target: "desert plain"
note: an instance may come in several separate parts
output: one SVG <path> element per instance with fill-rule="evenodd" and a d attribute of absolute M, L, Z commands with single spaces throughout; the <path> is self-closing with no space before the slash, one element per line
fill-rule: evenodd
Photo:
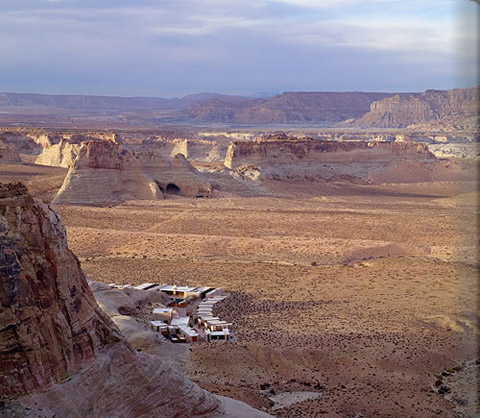
<path fill-rule="evenodd" d="M 235 342 L 191 344 L 185 361 L 178 365 L 195 383 L 214 393 L 234 398 L 277 416 L 400 417 L 473 416 L 478 409 L 477 397 L 478 341 L 477 187 L 474 172 L 471 180 L 418 183 L 365 184 L 337 181 L 301 182 L 266 180 L 267 195 L 246 197 L 218 191 L 211 199 L 200 199 L 172 196 L 160 201 L 128 201 L 108 208 L 55 204 L 67 229 L 68 242 L 91 281 L 136 285 L 147 282 L 220 287 L 231 295 L 214 309 L 219 317 L 233 323 Z M 26 164 L 20 165 L 0 165 L 0 180 L 23 180 L 33 193 L 49 201 L 60 187 L 67 169 Z"/>

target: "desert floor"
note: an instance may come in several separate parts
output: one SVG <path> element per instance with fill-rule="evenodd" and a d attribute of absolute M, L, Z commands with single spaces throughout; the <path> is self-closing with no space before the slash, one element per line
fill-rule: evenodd
<path fill-rule="evenodd" d="M 232 294 L 216 308 L 218 316 L 233 323 L 236 341 L 232 343 L 198 344 L 190 346 L 190 363 L 186 370 L 191 379 L 210 391 L 241 400 L 279 416 L 399 417 L 468 416 L 476 412 L 476 386 L 478 322 L 477 255 L 477 196 L 474 182 L 455 182 L 369 186 L 337 183 L 288 183 L 272 182 L 267 185 L 272 192 L 270 197 L 223 197 L 211 199 L 174 198 L 156 202 L 127 202 L 119 206 L 104 208 L 57 205 L 68 232 L 69 246 L 81 260 L 82 266 L 92 280 L 119 284 L 151 282 L 221 287 Z M 52 172 L 32 177 L 29 186 L 42 197 L 48 198 L 62 174 L 61 169 L 48 169 Z M 316 399 L 309 399 L 282 407 L 268 398 L 287 392 L 307 392 L 319 394 Z M 7 179 L 8 171 L 0 172 L 0 180 Z"/>

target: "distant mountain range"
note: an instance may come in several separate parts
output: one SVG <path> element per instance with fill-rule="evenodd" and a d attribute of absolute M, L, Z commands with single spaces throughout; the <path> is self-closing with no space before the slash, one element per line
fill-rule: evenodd
<path fill-rule="evenodd" d="M 92 112 L 119 112 L 142 111 L 176 110 L 186 108 L 196 102 L 211 99 L 218 96 L 224 97 L 225 96 L 208 93 L 189 95 L 182 98 L 176 98 L 170 99 L 150 97 L 129 97 L 107 96 L 79 95 L 59 95 L 12 93 L 0 93 L 0 108 L 36 108 L 40 111 L 50 109 Z"/>
<path fill-rule="evenodd" d="M 389 97 L 390 93 L 334 92 L 288 92 L 265 99 L 256 99 L 232 97 L 228 98 L 222 97 L 216 97 L 194 103 L 183 111 L 177 113 L 179 120 L 192 121 L 199 123 L 218 122 L 245 125 L 282 124 L 315 123 L 327 122 L 332 123 L 340 122 L 346 119 L 360 117 L 368 111 L 372 102 Z"/>
<path fill-rule="evenodd" d="M 438 125 L 447 120 L 451 129 L 460 129 L 465 126 L 475 126 L 478 115 L 477 101 L 479 89 L 474 88 L 443 91 L 437 90 L 428 90 L 423 93 L 318 92 L 288 92 L 266 98 L 259 98 L 203 93 L 172 99 L 141 97 L 89 96 L 79 95 L 60 95 L 0 93 L 0 111 L 9 114 L 50 115 L 56 112 L 63 115 L 81 116 L 102 115 L 119 115 L 127 119 L 139 118 L 157 123 L 216 124 L 259 126 L 286 124 L 320 124 L 332 126 L 357 127 L 395 128 L 434 123 Z"/>

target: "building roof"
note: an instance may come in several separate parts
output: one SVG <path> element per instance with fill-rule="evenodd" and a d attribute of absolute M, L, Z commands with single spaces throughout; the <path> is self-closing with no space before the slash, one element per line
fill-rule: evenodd
<path fill-rule="evenodd" d="M 187 326 L 179 326 L 179 329 L 186 334 L 192 337 L 194 336 L 198 336 L 198 334 L 194 329 Z"/>
<path fill-rule="evenodd" d="M 173 312 L 173 308 L 154 308 L 152 313 L 155 314 L 172 314 Z"/>
<path fill-rule="evenodd" d="M 207 330 L 206 333 L 212 335 L 229 335 L 230 333 L 231 332 L 227 329 L 225 329 L 221 331 L 213 331 Z"/>
<path fill-rule="evenodd" d="M 227 321 L 220 320 L 210 320 L 206 321 L 210 324 L 215 325 L 233 325 L 230 323 L 225 322 Z"/>
<path fill-rule="evenodd" d="M 167 291 L 186 292 L 190 292 L 197 288 L 193 287 L 181 286 L 169 285 L 165 285 L 160 288 L 161 291 Z"/>
<path fill-rule="evenodd" d="M 194 288 L 193 288 L 192 292 L 199 293 L 201 293 L 209 290 L 213 288 L 207 287 L 196 287 Z"/>
<path fill-rule="evenodd" d="M 171 325 L 180 327 L 181 326 L 188 326 L 188 325 L 190 318 L 190 317 L 186 316 L 188 317 L 173 318 L 171 322 Z"/>
<path fill-rule="evenodd" d="M 153 320 L 155 321 L 150 321 L 150 324 L 154 326 L 164 327 L 168 327 L 169 326 L 162 321 Z"/>
<path fill-rule="evenodd" d="M 158 284 L 152 283 L 144 283 L 134 287 L 137 289 L 142 290 L 146 290 L 159 286 Z"/>

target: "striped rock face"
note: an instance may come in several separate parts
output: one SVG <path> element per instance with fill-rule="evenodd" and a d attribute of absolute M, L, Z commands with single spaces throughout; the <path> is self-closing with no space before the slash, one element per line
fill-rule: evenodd
<path fill-rule="evenodd" d="M 120 203 L 127 200 L 152 200 L 163 199 L 165 194 L 177 194 L 188 197 L 211 197 L 212 188 L 209 182 L 180 154 L 174 157 L 166 158 L 153 151 L 140 153 L 124 148 L 117 143 L 110 141 L 88 141 L 81 144 L 77 157 L 70 166 L 69 171 L 54 201 L 60 203 L 91 205 L 102 205 L 114 203 Z"/>
<path fill-rule="evenodd" d="M 0 390 L 0 397 L 14 396 L 43 389 L 66 378 L 77 371 L 85 361 L 93 358 L 99 347 L 119 339 L 118 331 L 108 316 L 100 310 L 87 283 L 76 256 L 68 249 L 65 230 L 57 214 L 51 207 L 32 197 L 22 184 L 0 184 L 0 305 Z"/>

